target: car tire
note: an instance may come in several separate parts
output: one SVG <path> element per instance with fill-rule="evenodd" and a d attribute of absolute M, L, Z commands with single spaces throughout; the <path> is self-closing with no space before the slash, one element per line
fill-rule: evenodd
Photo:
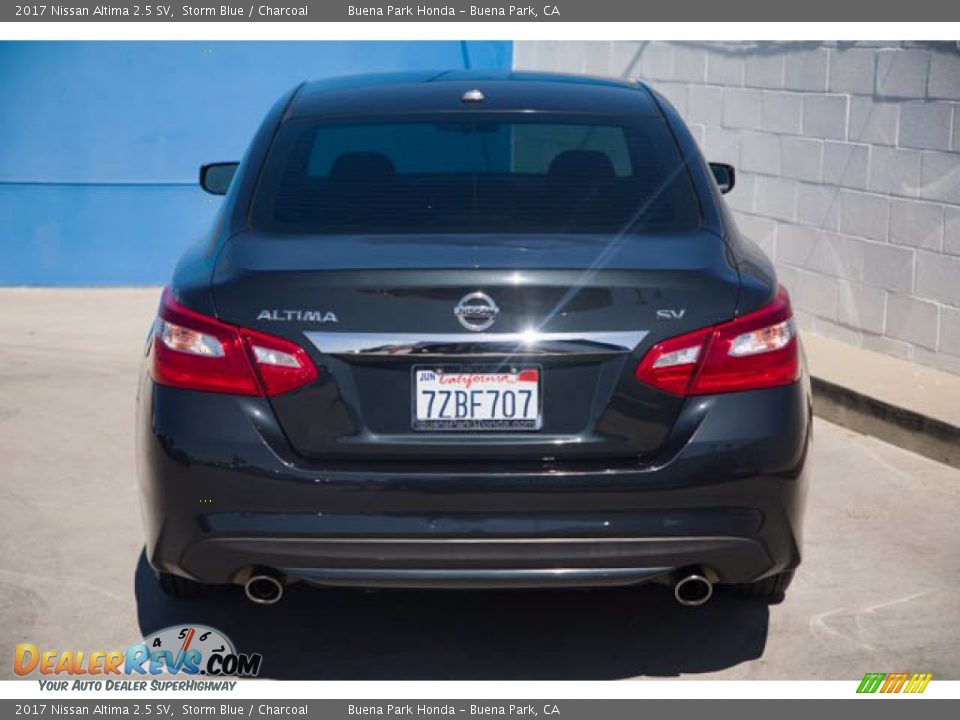
<path fill-rule="evenodd" d="M 179 599 L 191 599 L 200 595 L 204 588 L 202 584 L 181 576 L 162 572 L 156 573 L 159 586 L 165 595 Z"/>
<path fill-rule="evenodd" d="M 794 578 L 795 570 L 788 570 L 752 583 L 745 583 L 732 586 L 733 590 L 739 594 L 750 597 L 773 599 L 781 599 Z"/>

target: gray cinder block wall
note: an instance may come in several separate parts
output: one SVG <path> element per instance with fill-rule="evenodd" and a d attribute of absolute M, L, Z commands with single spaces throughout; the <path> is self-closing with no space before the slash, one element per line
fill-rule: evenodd
<path fill-rule="evenodd" d="M 667 96 L 691 126 L 708 159 L 731 162 L 739 171 L 737 187 L 726 197 L 742 230 L 762 245 L 776 263 L 783 282 L 791 292 L 801 325 L 809 331 L 960 374 L 960 46 L 956 43 L 891 43 L 551 42 L 515 42 L 513 67 L 645 79 Z"/>

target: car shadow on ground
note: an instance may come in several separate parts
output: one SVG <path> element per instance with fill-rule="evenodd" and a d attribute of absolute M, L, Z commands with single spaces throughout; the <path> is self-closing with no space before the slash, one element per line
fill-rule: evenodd
<path fill-rule="evenodd" d="M 264 608 L 250 603 L 239 588 L 216 589 L 188 602 L 164 596 L 141 552 L 134 579 L 140 630 L 145 635 L 172 625 L 196 623 L 215 627 L 231 638 L 239 652 L 259 652 L 264 656 L 261 677 L 286 679 L 613 679 L 642 675 L 660 677 L 720 670 L 762 656 L 767 636 L 769 613 L 767 602 L 719 593 L 705 606 L 687 609 L 676 604 L 669 588 L 658 586 L 596 590 L 480 591 L 362 591 L 291 586 L 280 604 Z"/>

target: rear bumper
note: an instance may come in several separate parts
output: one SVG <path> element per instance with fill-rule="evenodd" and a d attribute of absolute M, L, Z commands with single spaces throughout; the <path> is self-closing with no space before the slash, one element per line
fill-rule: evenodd
<path fill-rule="evenodd" d="M 377 539 L 294 538 L 223 538 L 198 541 L 184 559 L 184 565 L 210 577 L 221 567 L 245 567 L 256 558 L 256 565 L 273 569 L 286 576 L 314 584 L 334 586 L 467 588 L 472 587 L 566 587 L 634 584 L 670 575 L 674 569 L 689 566 L 723 567 L 736 576 L 751 577 L 763 574 L 773 562 L 759 542 L 738 537 L 615 538 L 611 537 L 499 539 L 472 539 L 458 538 L 424 539 L 395 538 Z"/>
<path fill-rule="evenodd" d="M 296 579 L 323 585 L 467 587 L 618 585 L 648 581 L 684 567 L 704 566 L 716 573 L 719 582 L 748 582 L 796 566 L 800 561 L 801 527 L 806 484 L 805 462 L 810 426 L 809 390 L 805 380 L 791 386 L 740 394 L 699 398 L 686 404 L 662 455 L 644 464 L 600 463 L 520 469 L 495 463 L 470 467 L 415 463 L 323 464 L 300 459 L 290 449 L 265 400 L 193 392 L 157 386 L 145 378 L 139 399 L 138 456 L 148 562 L 156 569 L 211 583 L 241 583 L 254 567 L 274 569 Z"/>

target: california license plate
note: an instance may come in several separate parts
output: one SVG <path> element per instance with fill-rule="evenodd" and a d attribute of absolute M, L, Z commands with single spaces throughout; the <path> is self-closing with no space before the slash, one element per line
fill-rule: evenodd
<path fill-rule="evenodd" d="M 542 426 L 540 367 L 517 368 L 506 371 L 472 371 L 419 367 L 414 369 L 414 410 L 413 427 L 417 430 L 470 430 L 475 431 L 498 430 L 539 430 Z"/>

